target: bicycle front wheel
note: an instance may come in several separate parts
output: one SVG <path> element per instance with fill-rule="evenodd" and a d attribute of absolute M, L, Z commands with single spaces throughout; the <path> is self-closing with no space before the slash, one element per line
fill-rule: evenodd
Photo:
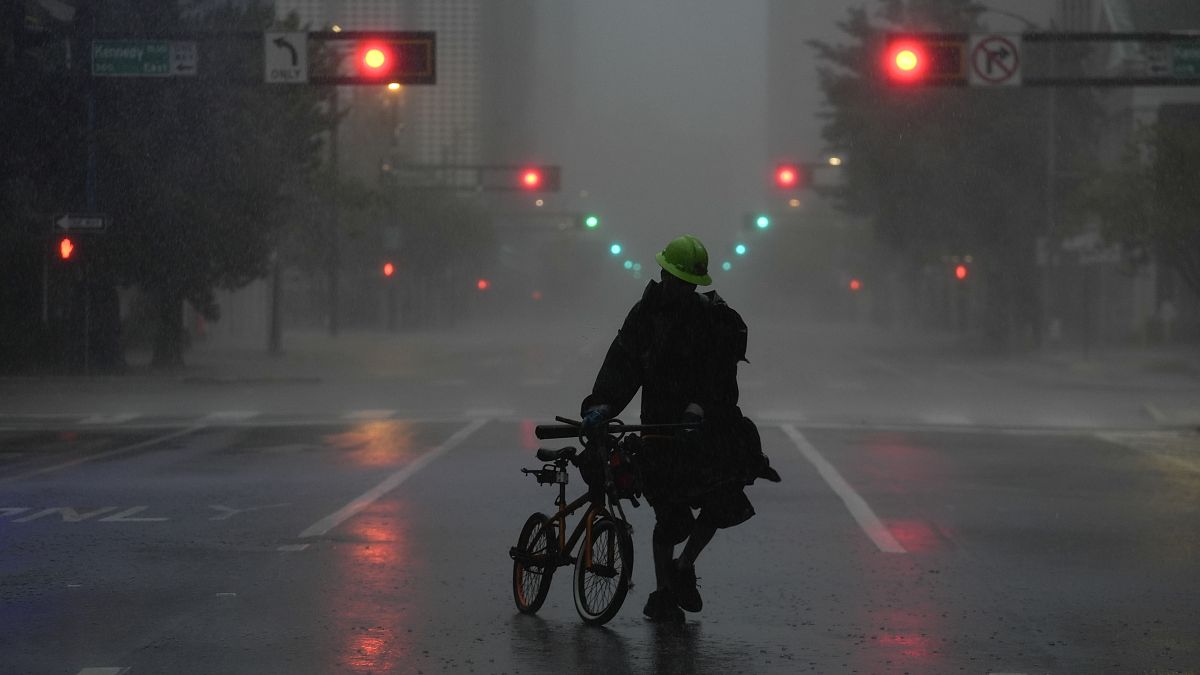
<path fill-rule="evenodd" d="M 514 561 L 513 570 L 513 591 L 515 604 L 520 612 L 530 614 L 537 612 L 545 601 L 557 563 L 557 551 L 558 545 L 555 528 L 550 519 L 542 513 L 534 513 L 528 519 L 522 529 L 516 546 L 509 552 Z"/>
<path fill-rule="evenodd" d="M 573 587 L 575 603 L 578 613 L 586 623 L 599 625 L 608 622 L 618 613 L 628 591 L 633 568 L 633 548 L 632 537 L 626 524 L 609 518 L 599 518 L 593 523 L 589 557 L 587 549 L 588 543 L 585 538 L 575 564 Z"/>

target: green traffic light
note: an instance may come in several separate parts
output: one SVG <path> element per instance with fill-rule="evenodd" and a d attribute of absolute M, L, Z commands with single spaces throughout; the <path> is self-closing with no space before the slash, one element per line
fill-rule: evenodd
<path fill-rule="evenodd" d="M 759 229 L 767 229 L 770 225 L 770 218 L 766 215 L 758 215 L 755 222 Z"/>
<path fill-rule="evenodd" d="M 620 254 L 622 250 L 622 246 L 618 243 L 613 243 L 610 247 L 610 253 L 615 256 Z"/>
<path fill-rule="evenodd" d="M 740 243 L 735 246 L 734 251 L 738 256 L 743 255 L 747 252 L 747 248 L 745 244 Z"/>
<path fill-rule="evenodd" d="M 626 260 L 624 263 L 624 268 L 627 270 L 632 270 L 634 267 L 634 263 L 630 260 Z"/>
<path fill-rule="evenodd" d="M 594 214 L 590 214 L 585 217 L 584 223 L 587 228 L 592 229 L 598 227 L 600 221 L 598 217 Z"/>
<path fill-rule="evenodd" d="M 732 264 L 728 261 L 724 261 L 721 266 L 723 271 L 730 271 L 732 267 Z"/>

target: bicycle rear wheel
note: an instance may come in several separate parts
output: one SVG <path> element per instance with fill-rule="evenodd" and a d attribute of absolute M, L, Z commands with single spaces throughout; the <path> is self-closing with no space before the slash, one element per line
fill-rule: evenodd
<path fill-rule="evenodd" d="M 627 525 L 609 518 L 599 518 L 592 525 L 591 555 L 589 565 L 585 539 L 576 560 L 573 583 L 573 593 L 577 610 L 582 619 L 589 624 L 604 624 L 613 618 L 619 610 L 628 591 L 633 567 L 633 549 L 632 538 Z"/>
<path fill-rule="evenodd" d="M 536 612 L 545 601 L 556 566 L 557 554 L 557 541 L 555 529 L 550 519 L 542 513 L 534 513 L 527 520 L 520 533 L 517 545 L 510 550 L 510 554 L 514 561 L 513 568 L 513 591 L 515 604 L 520 612 L 530 614 Z"/>

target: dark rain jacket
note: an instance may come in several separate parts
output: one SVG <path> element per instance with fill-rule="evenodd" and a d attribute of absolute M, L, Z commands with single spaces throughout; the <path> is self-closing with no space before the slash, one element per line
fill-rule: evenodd
<path fill-rule="evenodd" d="M 703 408 L 706 421 L 718 423 L 741 417 L 737 406 L 739 393 L 736 378 L 738 361 L 746 361 L 747 328 L 740 316 L 713 291 L 703 294 L 694 293 L 674 305 L 667 303 L 660 282 L 650 281 L 640 301 L 631 309 L 607 353 L 591 394 L 583 401 L 582 412 L 597 404 L 608 405 L 615 415 L 626 407 L 641 387 L 641 417 L 644 424 L 680 423 L 688 403 L 696 403 Z"/>
<path fill-rule="evenodd" d="M 659 282 L 650 281 L 640 301 L 633 306 L 609 348 L 590 395 L 582 402 L 581 413 L 596 405 L 607 405 L 613 415 L 619 414 L 641 388 L 641 421 L 646 424 L 681 423 L 688 404 L 697 403 L 704 411 L 704 425 L 698 447 L 681 447 L 676 443 L 660 444 L 644 464 L 647 475 L 646 493 L 653 503 L 667 481 L 673 490 L 695 495 L 723 479 L 740 486 L 750 469 L 743 467 L 745 425 L 738 405 L 737 364 L 746 360 L 747 328 L 742 318 L 714 292 L 694 293 L 675 303 L 667 302 Z M 760 446 L 753 448 L 754 456 L 761 454 Z"/>

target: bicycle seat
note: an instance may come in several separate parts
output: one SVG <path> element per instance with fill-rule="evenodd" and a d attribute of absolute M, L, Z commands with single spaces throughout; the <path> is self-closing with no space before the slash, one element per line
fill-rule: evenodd
<path fill-rule="evenodd" d="M 575 456 L 577 450 L 573 447 L 566 447 L 558 449 L 539 448 L 536 455 L 537 459 L 544 462 L 551 462 L 563 459 L 572 460 Z"/>

